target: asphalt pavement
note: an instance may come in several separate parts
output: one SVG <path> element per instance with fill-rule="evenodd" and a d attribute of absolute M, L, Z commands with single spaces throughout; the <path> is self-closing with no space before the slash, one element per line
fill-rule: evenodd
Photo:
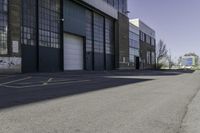
<path fill-rule="evenodd" d="M 112 72 L 72 72 L 44 74 L 30 74 L 8 75 L 0 75 L 0 133 L 178 133 L 182 131 L 183 124 L 185 117 L 188 113 L 188 108 L 197 94 L 200 88 L 200 72 L 184 71 L 186 72 L 178 71 L 116 71 Z"/>

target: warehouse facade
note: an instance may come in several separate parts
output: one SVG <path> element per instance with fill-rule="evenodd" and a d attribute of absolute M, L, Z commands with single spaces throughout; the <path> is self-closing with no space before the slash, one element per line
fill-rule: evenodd
<path fill-rule="evenodd" d="M 127 52 L 128 48 L 128 27 L 127 6 L 127 0 L 51 0 L 0 0 L 1 6 L 0 11 L 1 17 L 0 22 L 0 32 L 1 36 L 0 41 L 0 71 L 17 72 L 52 72 L 68 70 L 108 70 L 119 69 L 122 67 L 126 67 L 126 62 L 122 62 L 123 59 L 128 60 L 129 57 Z"/>

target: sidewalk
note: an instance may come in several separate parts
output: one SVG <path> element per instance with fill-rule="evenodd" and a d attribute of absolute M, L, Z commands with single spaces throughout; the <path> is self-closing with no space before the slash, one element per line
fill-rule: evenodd
<path fill-rule="evenodd" d="M 181 128 L 180 133 L 200 133 L 200 90 L 191 102 L 188 107 L 188 110 L 184 119 L 183 118 L 183 122 Z"/>

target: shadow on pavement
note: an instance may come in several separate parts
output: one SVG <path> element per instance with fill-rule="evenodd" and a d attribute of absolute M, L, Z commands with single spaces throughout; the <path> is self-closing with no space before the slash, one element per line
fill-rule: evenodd
<path fill-rule="evenodd" d="M 48 73 L 28 74 L 20 74 L 12 77 L 12 75 L 7 79 L 4 75 L 2 79 L 0 77 L 0 109 L 4 109 L 17 106 L 34 103 L 64 97 L 81 94 L 86 93 L 103 90 L 121 86 L 143 82 L 154 80 L 155 79 L 151 79 L 145 78 L 145 76 L 160 76 L 177 75 L 185 73 L 191 73 L 195 71 L 192 71 L 156 71 L 147 70 L 143 71 L 123 71 L 101 72 L 87 72 L 83 71 L 79 72 L 72 72 L 56 73 L 46 74 Z M 87 82 L 69 83 L 64 84 L 48 85 L 44 86 L 22 87 L 15 88 L 2 86 L 3 82 L 9 82 L 27 76 L 31 76 L 35 78 L 29 80 L 30 83 L 32 80 L 32 85 L 38 84 L 42 81 L 44 77 L 48 79 L 49 78 L 57 78 L 68 79 L 72 78 L 76 81 L 82 81 L 87 80 Z M 117 76 L 115 75 L 126 76 L 144 76 L 143 79 L 137 78 L 106 78 L 106 76 Z M 19 82 L 12 83 L 8 84 L 14 86 Z M 20 82 L 21 84 L 24 82 Z"/>
<path fill-rule="evenodd" d="M 88 82 L 70 83 L 66 84 L 52 85 L 40 86 L 36 87 L 18 88 L 13 88 L 2 86 L 0 86 L 0 109 L 4 109 L 17 106 L 34 103 L 37 102 L 41 102 L 47 100 L 75 95 L 97 91 L 107 89 L 114 89 L 113 87 L 123 86 L 124 85 L 133 84 L 141 82 L 150 81 L 151 79 L 124 79 L 117 78 L 117 79 L 98 77 L 94 77 L 90 78 L 85 78 L 82 80 L 88 80 Z M 81 80 L 79 77 L 78 81 Z M 15 84 L 11 84 L 11 85 L 15 85 L 16 83 Z"/>

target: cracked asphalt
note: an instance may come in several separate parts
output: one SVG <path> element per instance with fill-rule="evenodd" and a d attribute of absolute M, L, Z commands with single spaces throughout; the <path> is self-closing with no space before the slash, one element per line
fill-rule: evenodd
<path fill-rule="evenodd" d="M 160 71 L 129 71 L 131 72 L 122 71 L 122 72 L 76 73 L 38 74 L 25 74 L 18 75 L 0 76 L 0 133 L 177 133 L 181 132 L 182 123 L 187 115 L 188 113 L 188 107 L 192 102 L 200 88 L 200 71 L 192 72 Z"/>

